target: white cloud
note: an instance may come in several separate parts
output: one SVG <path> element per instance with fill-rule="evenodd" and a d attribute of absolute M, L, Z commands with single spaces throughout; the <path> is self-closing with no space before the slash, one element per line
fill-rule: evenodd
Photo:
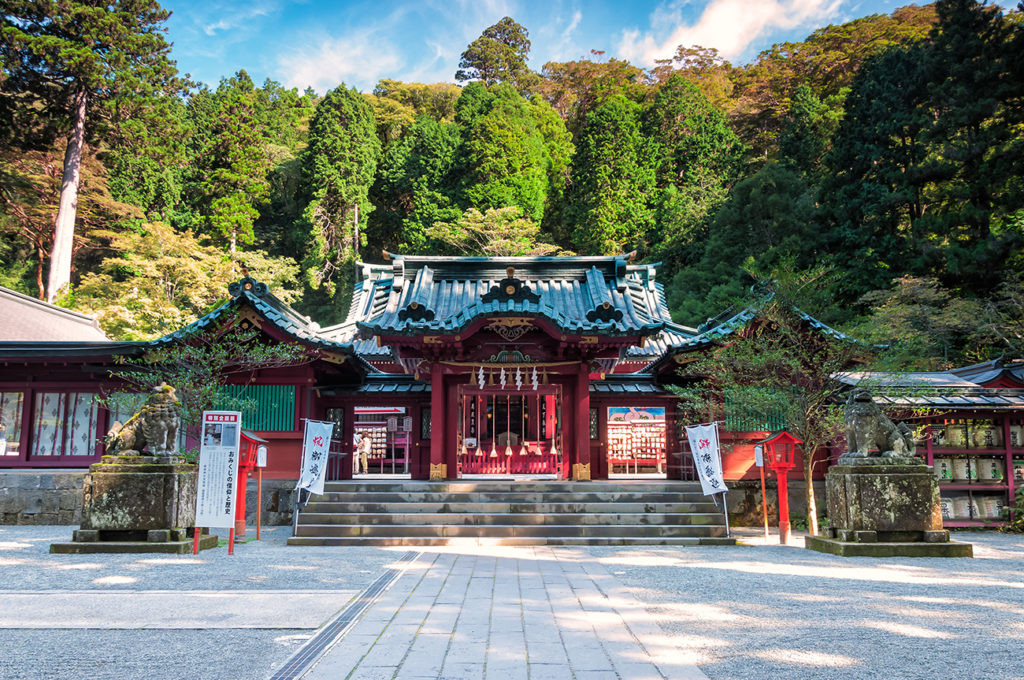
<path fill-rule="evenodd" d="M 202 29 L 205 34 L 212 37 L 219 31 L 229 31 L 244 26 L 255 17 L 264 17 L 280 10 L 280 6 L 274 0 L 263 0 L 265 1 L 238 5 L 230 4 L 222 6 L 216 3 L 208 8 L 219 17 L 217 21 L 203 25 Z"/>
<path fill-rule="evenodd" d="M 636 28 L 623 30 L 617 45 L 619 56 L 642 65 L 653 65 L 656 59 L 670 58 L 679 45 L 697 45 L 716 48 L 726 59 L 734 59 L 742 54 L 757 38 L 774 29 L 789 29 L 811 21 L 820 21 L 835 15 L 842 0 L 711 0 L 704 9 L 696 23 L 686 24 L 682 10 L 687 2 L 662 3 L 652 14 L 650 20 L 651 30 L 643 32 Z"/>
<path fill-rule="evenodd" d="M 403 64 L 403 59 L 395 47 L 371 34 L 355 32 L 336 38 L 326 38 L 314 45 L 283 55 L 278 61 L 278 72 L 285 86 L 302 89 L 309 86 L 320 92 L 332 89 L 343 82 L 350 86 L 355 85 L 361 89 L 368 90 L 382 77 L 391 77 Z"/>

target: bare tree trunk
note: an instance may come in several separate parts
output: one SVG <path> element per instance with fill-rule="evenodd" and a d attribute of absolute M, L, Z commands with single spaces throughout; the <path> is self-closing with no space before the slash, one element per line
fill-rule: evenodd
<path fill-rule="evenodd" d="M 74 124 L 66 149 L 59 206 L 55 222 L 46 295 L 46 300 L 51 303 L 70 285 L 70 277 L 78 193 L 81 175 L 81 163 L 83 149 L 87 99 L 87 93 L 83 86 L 75 94 Z"/>
<path fill-rule="evenodd" d="M 817 536 L 819 532 L 816 499 L 813 483 L 813 472 L 816 452 L 813 452 L 809 455 L 805 455 L 804 462 L 805 492 L 805 496 L 807 511 L 807 527 L 809 535 L 813 536 Z"/>

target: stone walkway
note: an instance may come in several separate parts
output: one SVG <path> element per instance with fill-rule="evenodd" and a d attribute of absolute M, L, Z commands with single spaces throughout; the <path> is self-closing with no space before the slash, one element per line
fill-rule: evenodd
<path fill-rule="evenodd" d="M 302 679 L 307 680 L 377 679 L 512 680 L 628 680 L 703 679 L 707 678 L 652 620 L 643 607 L 607 570 L 579 549 L 545 547 L 504 549 L 495 547 L 482 554 L 423 552 Z"/>

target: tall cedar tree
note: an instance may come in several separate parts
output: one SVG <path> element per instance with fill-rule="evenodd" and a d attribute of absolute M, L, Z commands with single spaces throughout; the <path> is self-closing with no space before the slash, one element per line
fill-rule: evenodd
<path fill-rule="evenodd" d="M 16 99 L 28 107 L 41 106 L 60 123 L 59 128 L 67 137 L 60 201 L 54 224 L 54 234 L 46 296 L 51 302 L 70 285 L 72 253 L 83 150 L 88 127 L 92 137 L 102 138 L 122 112 L 133 109 L 128 104 L 154 100 L 180 92 L 184 84 L 178 79 L 174 61 L 169 58 L 170 46 L 162 36 L 163 25 L 170 14 L 154 0 L 116 0 L 100 4 L 75 0 L 8 0 L 0 22 L 0 43 L 6 100 Z"/>
<path fill-rule="evenodd" d="M 196 173 L 200 212 L 204 229 L 216 238 L 228 242 L 230 252 L 235 253 L 238 243 L 251 244 L 254 240 L 253 224 L 259 216 L 258 205 L 267 198 L 269 191 L 267 176 L 269 162 L 265 151 L 266 141 L 262 127 L 257 119 L 257 94 L 248 75 L 242 70 L 232 79 L 222 81 L 215 96 L 216 107 L 206 136 L 208 141 L 193 161 L 193 169 Z"/>
<path fill-rule="evenodd" d="M 571 194 L 568 198 L 569 221 L 578 226 L 572 235 L 572 243 L 580 253 L 590 255 L 625 252 L 645 245 L 645 239 L 651 224 L 651 212 L 648 205 L 655 181 L 655 172 L 650 145 L 640 129 L 640 106 L 620 95 L 614 95 L 587 115 L 586 123 L 577 142 L 577 151 L 573 164 Z"/>
<path fill-rule="evenodd" d="M 511 18 L 506 16 L 497 23 L 485 29 L 479 38 L 473 41 L 461 55 L 459 68 L 455 75 L 457 81 L 479 80 L 488 85 L 500 83 L 509 83 L 522 93 L 530 91 L 539 81 L 539 77 L 529 69 L 526 63 L 531 46 L 526 29 Z"/>
<path fill-rule="evenodd" d="M 706 232 L 708 219 L 725 199 L 739 172 L 744 150 L 742 143 L 731 129 L 724 115 L 714 107 L 697 87 L 677 72 L 660 89 L 653 103 L 644 114 L 643 132 L 656 146 L 656 180 L 660 191 L 655 228 L 648 238 L 654 253 L 667 257 L 676 263 L 690 259 L 685 253 L 692 250 L 691 245 Z"/>
<path fill-rule="evenodd" d="M 364 226 L 373 207 L 367 197 L 380 160 L 381 150 L 371 106 L 357 91 L 341 85 L 327 94 L 318 104 L 310 123 L 309 144 L 304 157 L 304 175 L 309 199 L 302 218 L 309 231 L 309 242 L 303 263 L 307 283 L 314 289 L 323 287 L 329 298 L 344 301 L 354 278 L 354 262 L 358 257 Z M 347 310 L 332 308 L 333 314 L 343 316 Z M 339 282 L 342 287 L 341 295 L 337 295 Z"/>

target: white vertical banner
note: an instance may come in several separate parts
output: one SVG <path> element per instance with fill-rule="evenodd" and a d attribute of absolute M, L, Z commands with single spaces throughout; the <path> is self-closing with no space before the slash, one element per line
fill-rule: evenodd
<path fill-rule="evenodd" d="M 301 470 L 299 479 L 296 489 L 306 489 L 315 494 L 323 495 L 328 459 L 328 453 L 334 426 L 334 422 L 306 420 L 302 449 L 303 453 Z"/>
<path fill-rule="evenodd" d="M 706 425 L 689 426 L 685 428 L 694 462 L 701 482 L 703 492 L 706 496 L 726 492 L 727 488 L 724 483 L 720 451 L 717 423 Z"/>
<path fill-rule="evenodd" d="M 197 483 L 196 510 L 195 526 L 213 528 L 233 528 L 235 521 L 235 510 L 239 480 L 238 468 L 241 427 L 241 413 L 236 411 L 203 411 Z"/>

